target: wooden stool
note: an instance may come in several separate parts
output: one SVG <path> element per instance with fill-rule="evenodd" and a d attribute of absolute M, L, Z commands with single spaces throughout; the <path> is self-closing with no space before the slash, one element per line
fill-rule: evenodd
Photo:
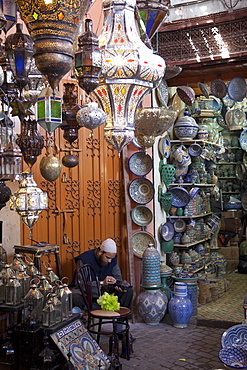
<path fill-rule="evenodd" d="M 59 252 L 59 245 L 53 244 L 48 244 L 44 243 L 44 244 L 41 243 L 39 244 L 24 246 L 16 246 L 15 244 L 14 249 L 16 254 L 30 254 L 34 255 L 34 263 L 38 270 L 41 271 L 41 256 L 45 254 L 54 253 L 55 257 L 58 278 L 61 279 L 62 277 L 61 265 L 60 261 Z"/>

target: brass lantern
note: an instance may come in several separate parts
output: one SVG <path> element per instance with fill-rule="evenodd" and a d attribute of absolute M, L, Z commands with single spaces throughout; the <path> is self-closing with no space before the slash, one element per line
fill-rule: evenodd
<path fill-rule="evenodd" d="M 22 173 L 23 179 L 20 184 L 19 188 L 10 199 L 10 209 L 15 211 L 19 214 L 21 218 L 23 223 L 30 229 L 30 238 L 32 238 L 32 228 L 37 221 L 41 212 L 48 207 L 48 199 L 47 194 L 38 188 L 33 178 L 33 173 Z"/>
<path fill-rule="evenodd" d="M 59 1 L 61 0 L 17 0 L 18 8 L 22 18 L 26 24 L 30 34 L 34 42 L 35 51 L 34 56 L 37 68 L 48 80 L 52 89 L 57 87 L 62 77 L 71 70 L 74 51 L 73 46 L 81 21 L 89 5 L 89 0 Z"/>
<path fill-rule="evenodd" d="M 144 96 L 159 84 L 164 74 L 165 68 L 165 60 L 159 56 L 154 54 L 141 40 L 137 29 L 134 14 L 136 4 L 136 0 L 104 0 L 104 22 L 102 32 L 99 38 L 99 44 L 102 55 L 102 71 L 99 85 L 93 92 L 94 97 L 98 100 L 106 113 L 105 136 L 106 141 L 112 145 L 119 153 L 125 145 L 132 141 L 134 136 L 134 118 L 136 109 Z"/>

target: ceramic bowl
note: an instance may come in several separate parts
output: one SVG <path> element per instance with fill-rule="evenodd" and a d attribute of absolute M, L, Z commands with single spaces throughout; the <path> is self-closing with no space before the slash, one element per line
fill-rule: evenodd
<path fill-rule="evenodd" d="M 179 219 L 175 221 L 173 225 L 174 227 L 175 232 L 180 233 L 184 232 L 186 229 L 186 223 L 183 219 Z"/>
<path fill-rule="evenodd" d="M 136 202 L 136 203 L 143 204 L 149 203 L 153 198 L 154 194 L 154 187 L 150 180 L 149 180 L 145 178 L 137 178 L 133 180 L 132 180 L 129 186 L 129 194 L 132 200 Z"/>
<path fill-rule="evenodd" d="M 221 340 L 221 344 L 222 348 L 235 347 L 240 347 L 247 350 L 247 324 L 239 324 L 231 327 L 225 331 L 222 335 Z"/>
<path fill-rule="evenodd" d="M 153 166 L 153 164 L 151 156 L 144 152 L 140 151 L 131 155 L 131 157 L 129 159 L 128 164 L 130 171 L 134 174 L 138 176 L 144 176 L 148 174 L 151 170 Z"/>
<path fill-rule="evenodd" d="M 137 225 L 143 227 L 148 225 L 152 222 L 153 216 L 151 209 L 144 205 L 139 205 L 141 206 L 137 206 L 133 209 L 131 214 L 133 222 Z"/>
<path fill-rule="evenodd" d="M 176 207 L 182 207 L 186 206 L 189 202 L 190 200 L 190 196 L 186 189 L 185 189 L 182 187 L 175 187 L 169 190 L 173 197 L 172 204 L 172 205 Z"/>
<path fill-rule="evenodd" d="M 168 241 L 169 241 L 173 238 L 174 234 L 174 227 L 172 223 L 171 222 L 167 222 L 161 226 L 160 233 L 163 239 L 163 240 Z"/>
<path fill-rule="evenodd" d="M 191 189 L 189 193 L 191 199 L 193 199 L 197 196 L 200 191 L 200 188 L 199 187 L 195 187 Z"/>
<path fill-rule="evenodd" d="M 227 347 L 229 348 L 224 348 L 220 350 L 218 355 L 220 360 L 227 366 L 234 369 L 247 369 L 247 350 L 244 349 L 240 347 Z"/>

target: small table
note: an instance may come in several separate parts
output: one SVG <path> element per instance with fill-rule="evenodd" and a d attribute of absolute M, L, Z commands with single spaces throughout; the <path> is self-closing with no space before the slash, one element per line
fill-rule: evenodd
<path fill-rule="evenodd" d="M 61 265 L 60 261 L 59 252 L 59 245 L 53 244 L 39 243 L 41 244 L 37 244 L 25 246 L 19 246 L 15 245 L 14 248 L 16 254 L 30 254 L 34 255 L 34 263 L 38 270 L 41 271 L 41 257 L 43 254 L 54 253 L 56 262 L 57 274 L 61 280 L 62 276 Z"/>

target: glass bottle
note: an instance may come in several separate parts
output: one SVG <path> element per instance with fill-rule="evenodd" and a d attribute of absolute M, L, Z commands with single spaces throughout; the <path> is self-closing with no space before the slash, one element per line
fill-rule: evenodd
<path fill-rule="evenodd" d="M 4 302 L 8 305 L 17 305 L 21 303 L 21 296 L 22 288 L 20 283 L 16 276 L 12 276 L 8 281 L 6 285 L 6 302 Z"/>
<path fill-rule="evenodd" d="M 41 292 L 37 287 L 37 285 L 32 282 L 31 283 L 30 288 L 27 294 L 25 295 L 24 300 L 24 307 L 22 321 L 25 322 L 29 321 L 34 323 L 37 324 L 41 323 L 42 319 L 42 310 L 44 306 L 44 296 Z"/>

